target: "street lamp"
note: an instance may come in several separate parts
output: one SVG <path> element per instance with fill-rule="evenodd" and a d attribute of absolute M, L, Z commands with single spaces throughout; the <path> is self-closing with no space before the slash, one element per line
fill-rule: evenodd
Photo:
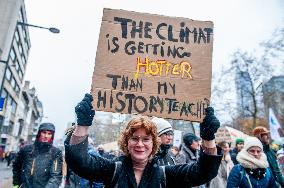
<path fill-rule="evenodd" d="M 17 25 L 20 25 L 25 26 L 38 28 L 45 29 L 46 29 L 53 33 L 58 34 L 56 33 L 60 33 L 60 30 L 54 27 L 46 28 L 48 27 L 39 26 L 26 23 L 22 22 L 19 22 L 18 20 Z"/>
<path fill-rule="evenodd" d="M 51 28 L 35 25 L 26 23 L 18 21 L 16 22 L 16 26 L 19 25 L 26 27 L 33 27 L 43 29 L 49 30 L 51 32 L 56 34 L 60 33 L 60 30 L 54 27 L 49 27 Z M 0 95 L 1 95 L 3 87 L 5 75 L 6 74 L 6 70 L 8 66 L 8 59 L 6 60 L 1 60 L 0 58 L 0 64 L 1 63 L 6 64 L 3 76 L 2 77 L 2 81 L 0 77 Z M 3 51 L 0 47 L 0 57 L 1 58 Z M 12 41 L 10 46 L 12 46 L 13 40 Z M 15 66 L 14 64 L 10 66 Z M 1 129 L 0 132 L 1 134 Z"/>

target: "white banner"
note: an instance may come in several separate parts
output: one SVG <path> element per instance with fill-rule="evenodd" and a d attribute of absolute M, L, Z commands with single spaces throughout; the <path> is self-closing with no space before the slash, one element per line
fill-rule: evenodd
<path fill-rule="evenodd" d="M 175 130 L 174 131 L 173 146 L 177 146 L 178 147 L 181 145 L 182 141 L 182 131 L 176 130 Z"/>
<path fill-rule="evenodd" d="M 271 138 L 274 140 L 280 140 L 281 138 L 279 134 L 278 129 L 281 128 L 281 127 L 272 109 L 270 107 L 269 110 L 269 122 L 270 130 Z"/>

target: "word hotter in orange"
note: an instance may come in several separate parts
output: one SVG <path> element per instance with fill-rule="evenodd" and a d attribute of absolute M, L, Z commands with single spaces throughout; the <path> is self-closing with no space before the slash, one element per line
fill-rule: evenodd
<path fill-rule="evenodd" d="M 134 76 L 134 79 L 138 79 L 139 75 L 154 76 L 158 75 L 161 76 L 180 75 L 182 77 L 180 78 L 185 78 L 192 79 L 191 70 L 192 68 L 190 64 L 186 61 L 181 61 L 181 62 L 177 64 L 173 64 L 165 60 L 149 61 L 148 57 L 145 58 L 145 62 L 140 61 L 142 60 L 138 56 L 136 63 L 136 72 Z"/>

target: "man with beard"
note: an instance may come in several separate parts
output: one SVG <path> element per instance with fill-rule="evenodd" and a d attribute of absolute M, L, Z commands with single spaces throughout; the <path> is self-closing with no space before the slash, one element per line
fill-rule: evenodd
<path fill-rule="evenodd" d="M 175 161 L 171 154 L 169 153 L 171 146 L 172 148 L 173 134 L 174 136 L 173 131 L 171 124 L 167 121 L 165 119 L 161 118 L 154 117 L 152 120 L 156 125 L 157 129 L 158 137 L 160 141 L 161 144 L 157 154 L 156 155 L 158 158 L 158 165 L 160 166 L 175 165 Z"/>
<path fill-rule="evenodd" d="M 27 145 L 20 149 L 13 164 L 13 188 L 19 188 L 17 187 L 26 188 L 37 188 L 48 187 L 57 188 L 60 186 L 62 178 L 62 152 L 57 148 L 52 145 L 54 137 L 55 130 L 55 126 L 51 123 L 42 123 L 39 128 L 34 144 Z"/>

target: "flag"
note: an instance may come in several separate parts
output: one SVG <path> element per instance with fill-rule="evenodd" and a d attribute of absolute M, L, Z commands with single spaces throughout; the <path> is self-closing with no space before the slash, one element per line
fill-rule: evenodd
<path fill-rule="evenodd" d="M 281 139 L 279 134 L 278 129 L 281 128 L 281 127 L 272 109 L 270 107 L 269 109 L 269 122 L 271 137 L 274 140 L 279 140 Z"/>

